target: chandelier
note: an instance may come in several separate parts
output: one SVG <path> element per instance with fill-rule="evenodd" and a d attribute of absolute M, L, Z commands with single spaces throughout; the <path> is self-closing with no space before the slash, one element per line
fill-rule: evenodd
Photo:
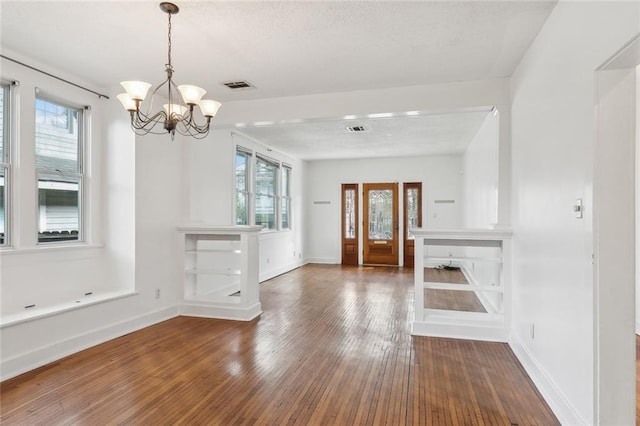
<path fill-rule="evenodd" d="M 127 92 L 117 96 L 126 110 L 130 112 L 131 126 L 135 133 L 139 135 L 169 133 L 173 141 L 176 131 L 180 134 L 201 139 L 208 134 L 211 120 L 216 114 L 222 103 L 212 100 L 201 100 L 206 91 L 199 87 L 191 85 L 177 85 L 173 80 L 174 71 L 171 59 L 171 15 L 179 13 L 179 8 L 174 4 L 167 2 L 163 2 L 159 5 L 161 10 L 168 14 L 168 61 L 165 65 L 167 79 L 154 89 L 150 100 L 144 109 L 142 104 L 152 84 L 140 81 L 124 81 L 120 83 Z M 158 112 L 153 112 L 154 99 L 157 95 L 166 98 L 168 102 Z M 203 124 L 197 124 L 194 115 L 196 104 L 207 122 Z M 161 122 L 164 130 L 154 129 Z M 165 89 L 159 92 L 161 88 Z"/>

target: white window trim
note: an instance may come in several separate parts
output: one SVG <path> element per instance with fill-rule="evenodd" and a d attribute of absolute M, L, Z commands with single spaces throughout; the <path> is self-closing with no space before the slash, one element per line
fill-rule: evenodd
<path fill-rule="evenodd" d="M 5 189 L 4 212 L 4 241 L 0 246 L 1 249 L 7 249 L 13 246 L 14 239 L 13 216 L 12 212 L 14 208 L 13 195 L 13 151 L 16 143 L 15 139 L 16 131 L 18 125 L 17 100 L 16 90 L 19 85 L 18 81 L 12 81 L 1 79 L 0 83 L 4 92 L 3 105 L 3 156 L 0 160 L 0 167 L 5 168 L 4 185 Z"/>

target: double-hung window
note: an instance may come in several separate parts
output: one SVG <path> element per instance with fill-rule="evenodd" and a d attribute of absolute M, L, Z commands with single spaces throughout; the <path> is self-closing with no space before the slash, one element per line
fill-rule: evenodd
<path fill-rule="evenodd" d="M 291 192 L 290 188 L 291 182 L 291 167 L 283 163 L 282 171 L 281 184 L 281 229 L 286 230 L 291 228 Z"/>
<path fill-rule="evenodd" d="M 8 195 L 9 168 L 10 162 L 9 149 L 10 107 L 9 86 L 1 83 L 0 88 L 0 246 L 8 245 L 8 234 L 9 230 L 8 217 L 9 204 Z"/>
<path fill-rule="evenodd" d="M 236 225 L 249 225 L 250 211 L 250 179 L 251 161 L 252 155 L 250 151 L 237 147 L 235 161 L 235 192 L 236 196 L 235 203 L 235 209 Z"/>
<path fill-rule="evenodd" d="M 82 189 L 84 181 L 83 148 L 84 140 L 83 109 L 60 103 L 56 101 L 38 97 L 35 106 L 35 157 L 38 191 L 38 243 L 47 243 L 66 241 L 83 241 Z"/>
<path fill-rule="evenodd" d="M 276 230 L 277 210 L 278 178 L 279 164 L 272 160 L 258 155 L 256 159 L 255 182 L 255 225 L 262 225 L 265 229 L 272 230 Z"/>

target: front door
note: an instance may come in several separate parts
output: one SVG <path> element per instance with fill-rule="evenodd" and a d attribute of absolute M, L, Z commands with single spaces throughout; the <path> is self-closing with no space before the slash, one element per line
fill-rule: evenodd
<path fill-rule="evenodd" d="M 398 183 L 373 183 L 363 185 L 363 205 L 364 227 L 363 238 L 364 252 L 363 263 L 378 265 L 398 265 Z"/>

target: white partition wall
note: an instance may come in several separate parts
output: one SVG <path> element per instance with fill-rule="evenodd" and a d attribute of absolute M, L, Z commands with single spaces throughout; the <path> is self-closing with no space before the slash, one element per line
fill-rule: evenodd
<path fill-rule="evenodd" d="M 412 335 L 445 337 L 506 342 L 508 339 L 511 313 L 510 270 L 511 232 L 503 230 L 440 230 L 412 229 L 411 233 L 415 236 L 415 300 L 414 319 L 412 326 Z M 463 275 L 465 283 L 448 281 L 440 282 L 436 278 L 445 274 L 431 274 L 439 265 Z M 475 303 L 478 309 L 467 309 L 470 300 Z M 475 274 L 476 269 L 482 270 L 482 274 Z M 443 256 L 447 251 L 451 254 Z M 436 276 L 435 281 L 430 276 Z M 463 303 L 456 302 L 463 299 Z"/>
<path fill-rule="evenodd" d="M 183 299 L 180 310 L 183 315 L 250 321 L 262 313 L 259 298 L 258 261 L 258 234 L 262 228 L 261 226 L 214 226 L 196 225 L 196 226 L 178 226 L 178 231 L 184 234 L 183 247 L 184 278 L 183 283 Z"/>

